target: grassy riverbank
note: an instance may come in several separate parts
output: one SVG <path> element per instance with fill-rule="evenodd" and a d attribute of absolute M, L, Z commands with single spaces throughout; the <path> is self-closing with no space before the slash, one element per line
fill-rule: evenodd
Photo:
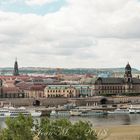
<path fill-rule="evenodd" d="M 112 126 L 100 127 L 96 127 L 97 132 L 99 132 L 100 137 L 104 137 L 102 136 L 105 135 L 106 132 L 108 135 L 108 137 L 104 139 L 107 140 L 140 140 L 140 125 L 121 125 L 119 126 Z"/>

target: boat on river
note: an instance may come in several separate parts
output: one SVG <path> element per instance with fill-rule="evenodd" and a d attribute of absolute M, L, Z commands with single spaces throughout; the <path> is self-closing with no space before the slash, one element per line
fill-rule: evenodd
<path fill-rule="evenodd" d="M 58 111 L 52 110 L 50 114 L 50 116 L 57 117 L 65 117 L 70 116 L 70 112 L 68 111 Z"/>
<path fill-rule="evenodd" d="M 82 116 L 89 116 L 102 115 L 106 115 L 108 113 L 100 110 L 89 110 L 87 111 L 81 111 L 83 112 L 79 115 Z"/>
<path fill-rule="evenodd" d="M 34 110 L 26 110 L 26 108 L 22 107 L 18 108 L 10 107 L 6 107 L 4 108 L 0 108 L 0 118 L 11 117 L 18 117 L 19 114 L 23 114 L 25 116 L 30 116 L 31 115 L 33 117 L 40 117 L 42 113 L 40 112 L 41 111 L 37 112 Z"/>
<path fill-rule="evenodd" d="M 71 116 L 90 116 L 99 115 L 103 115 L 107 114 L 107 112 L 100 110 L 84 109 L 74 109 L 70 111 Z"/>
<path fill-rule="evenodd" d="M 80 116 L 82 113 L 82 111 L 78 109 L 74 109 L 70 110 L 70 115 L 73 116 Z"/>
<path fill-rule="evenodd" d="M 113 110 L 115 111 L 109 111 L 106 113 L 111 114 L 129 114 L 130 113 L 129 109 L 125 109 L 118 108 L 118 109 Z"/>
<path fill-rule="evenodd" d="M 140 106 L 133 106 L 131 105 L 129 109 L 130 114 L 140 114 Z"/>

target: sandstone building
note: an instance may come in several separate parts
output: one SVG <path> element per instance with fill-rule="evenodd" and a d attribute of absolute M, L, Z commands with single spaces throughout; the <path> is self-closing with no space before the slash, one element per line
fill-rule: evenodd
<path fill-rule="evenodd" d="M 123 78 L 116 78 L 112 77 L 108 78 L 103 78 L 99 77 L 95 82 L 94 86 L 95 94 L 98 95 L 121 95 L 125 94 L 124 95 L 128 94 L 128 95 L 132 94 L 135 95 L 133 94 L 139 95 L 140 93 L 140 79 L 138 78 L 133 78 L 132 75 L 132 70 L 130 64 L 128 63 L 125 68 L 125 73 Z"/>

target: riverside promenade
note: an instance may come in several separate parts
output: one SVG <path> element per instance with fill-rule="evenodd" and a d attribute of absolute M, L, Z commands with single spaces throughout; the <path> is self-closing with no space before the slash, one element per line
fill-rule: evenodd
<path fill-rule="evenodd" d="M 32 98 L 1 98 L 0 101 L 1 102 L 5 101 L 11 103 L 12 106 L 18 106 L 16 107 L 21 106 L 32 106 L 35 101 L 39 101 L 41 107 L 42 106 L 46 106 L 46 107 L 50 106 L 54 106 L 63 105 L 68 103 L 68 99 L 66 98 L 36 98 L 38 99 Z"/>
<path fill-rule="evenodd" d="M 140 104 L 140 96 L 120 96 L 110 97 L 96 96 L 92 96 L 94 97 L 77 98 L 2 98 L 1 97 L 0 102 L 4 101 L 9 102 L 14 106 L 32 106 L 34 102 L 35 101 L 39 101 L 41 106 L 47 106 L 45 107 L 51 106 L 55 106 L 57 107 L 59 105 L 64 105 L 68 103 L 72 103 L 78 106 L 94 106 L 104 104 L 135 104 Z"/>
<path fill-rule="evenodd" d="M 140 140 L 140 125 L 114 125 L 116 126 L 112 126 L 96 127 L 95 129 L 98 133 L 101 138 L 106 137 L 104 140 Z"/>

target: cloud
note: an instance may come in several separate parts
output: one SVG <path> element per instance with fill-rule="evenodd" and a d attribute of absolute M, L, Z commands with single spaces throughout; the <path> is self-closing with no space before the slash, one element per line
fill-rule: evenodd
<path fill-rule="evenodd" d="M 45 4 L 50 3 L 57 1 L 58 0 L 26 0 L 25 3 L 30 6 L 35 5 L 40 5 L 40 6 Z"/>
<path fill-rule="evenodd" d="M 66 0 L 67 4 L 54 13 L 48 13 L 44 16 L 40 16 L 35 14 L 23 14 L 8 12 L 0 12 L 0 56 L 1 62 L 0 66 L 10 66 L 14 60 L 16 56 L 18 57 L 20 62 L 20 66 L 36 66 L 59 67 L 122 67 L 129 61 L 133 67 L 139 67 L 140 63 L 139 61 L 140 31 L 139 24 L 140 26 L 140 2 L 137 0 L 108 0 L 104 1 L 100 0 Z M 39 5 L 45 2 L 53 2 L 51 1 L 34 1 L 35 2 L 40 2 Z"/>
<path fill-rule="evenodd" d="M 17 0 L 1 0 L 0 3 L 1 4 L 6 4 L 11 3 L 9 4 L 17 2 Z"/>

